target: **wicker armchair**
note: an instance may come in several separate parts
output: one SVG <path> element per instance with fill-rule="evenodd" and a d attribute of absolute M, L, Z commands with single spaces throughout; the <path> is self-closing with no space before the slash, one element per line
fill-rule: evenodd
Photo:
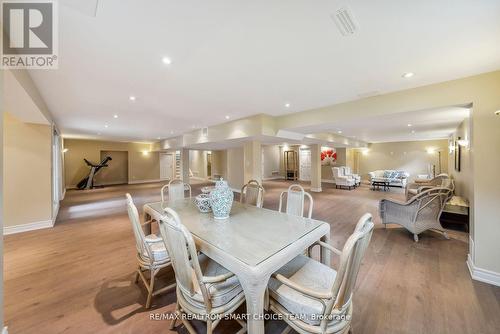
<path fill-rule="evenodd" d="M 251 180 L 241 188 L 240 202 L 242 203 L 249 204 L 257 207 L 262 208 L 264 200 L 264 195 L 265 191 L 263 187 L 259 183 L 259 182 L 255 180 Z"/>
<path fill-rule="evenodd" d="M 220 321 L 233 312 L 245 302 L 244 292 L 237 277 L 225 268 L 202 253 L 198 253 L 192 235 L 181 222 L 177 213 L 169 208 L 165 208 L 166 215 L 160 220 L 160 232 L 171 256 L 177 284 L 176 318 L 171 322 L 170 329 L 174 329 L 176 320 L 180 319 L 190 334 L 197 334 L 188 319 L 198 319 L 207 323 L 206 333 L 211 334 Z M 246 333 L 246 323 L 239 319 L 235 319 L 242 327 L 238 333 Z"/>
<path fill-rule="evenodd" d="M 418 234 L 430 229 L 436 230 L 442 232 L 445 238 L 449 239 L 439 220 L 446 201 L 449 199 L 451 191 L 450 188 L 440 187 L 433 187 L 433 188 L 423 191 L 413 197 L 408 202 L 403 202 L 387 199 L 381 200 L 379 204 L 379 210 L 383 225 L 392 224 L 398 224 L 404 227 L 412 233 L 413 233 L 415 242 L 419 242 Z"/>
<path fill-rule="evenodd" d="M 358 273 L 364 254 L 371 237 L 374 225 L 370 214 L 365 214 L 359 221 L 353 233 L 346 242 L 342 251 L 335 248 L 328 244 L 319 241 L 309 248 L 308 253 L 316 245 L 340 257 L 337 271 L 307 256 L 299 255 L 273 274 L 269 282 L 269 308 L 274 312 L 281 315 L 288 326 L 283 333 L 287 333 L 292 329 L 301 334 L 312 333 L 324 334 L 339 333 L 348 333 L 351 323 L 353 304 L 353 294 Z"/>
<path fill-rule="evenodd" d="M 181 199 L 185 198 L 185 191 L 189 191 L 189 198 L 192 196 L 191 187 L 189 184 L 183 182 L 183 181 L 179 179 L 176 179 L 171 181 L 166 185 L 161 188 L 161 201 L 165 203 L 165 196 L 164 194 L 166 189 L 168 189 L 168 199 L 169 201 Z"/>
<path fill-rule="evenodd" d="M 433 187 L 447 187 L 447 183 L 450 178 L 447 173 L 442 173 L 430 180 L 419 180 L 417 179 L 413 182 L 408 184 L 405 191 L 406 199 L 408 200 L 422 191 L 427 190 Z"/>
<path fill-rule="evenodd" d="M 302 186 L 295 184 L 289 187 L 287 192 L 283 192 L 280 194 L 280 198 L 278 211 L 282 213 L 283 201 L 285 194 L 287 198 L 286 203 L 285 213 L 302 217 L 304 213 L 304 207 L 305 197 L 308 197 L 309 201 L 308 218 L 311 218 L 312 214 L 313 204 L 313 199 L 311 195 L 304 190 Z"/>
<path fill-rule="evenodd" d="M 131 195 L 127 193 L 126 195 L 127 201 L 127 206 L 129 218 L 132 224 L 134 234 L 136 242 L 136 248 L 138 264 L 138 268 L 136 272 L 135 283 L 138 283 L 140 277 L 148 292 L 146 304 L 146 308 L 150 308 L 152 300 L 152 297 L 161 293 L 175 289 L 175 283 L 161 289 L 154 291 L 155 277 L 161 269 L 171 266 L 171 261 L 161 237 L 153 234 L 146 236 L 140 223 L 138 211 L 133 202 Z M 144 271 L 150 271 L 149 280 L 143 274 Z M 145 225 L 150 224 L 152 222 L 145 222 Z"/>

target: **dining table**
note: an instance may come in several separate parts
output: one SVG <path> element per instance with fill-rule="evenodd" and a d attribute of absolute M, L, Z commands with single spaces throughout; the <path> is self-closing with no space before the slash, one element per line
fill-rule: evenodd
<path fill-rule="evenodd" d="M 303 254 L 307 248 L 319 240 L 329 243 L 330 233 L 330 224 L 318 220 L 291 215 L 268 209 L 244 204 L 234 201 L 231 210 L 229 218 L 221 220 L 214 218 L 212 213 L 200 213 L 192 197 L 173 201 L 146 203 L 143 207 L 144 221 L 152 219 L 159 222 L 165 214 L 164 209 L 169 207 L 177 212 L 182 222 L 193 236 L 197 249 L 225 267 L 237 276 L 245 294 L 247 313 L 247 329 L 249 334 L 264 334 L 265 306 L 265 294 L 269 279 L 273 273 L 298 255 Z M 320 246 L 320 259 L 323 264 L 330 265 L 330 255 L 323 251 Z"/>

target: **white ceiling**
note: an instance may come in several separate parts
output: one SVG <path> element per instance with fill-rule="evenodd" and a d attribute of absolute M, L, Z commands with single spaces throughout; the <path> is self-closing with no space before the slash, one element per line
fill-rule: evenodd
<path fill-rule="evenodd" d="M 323 124 L 295 129 L 295 131 L 306 134 L 308 133 L 327 132 L 337 133 L 341 132 L 343 136 L 360 140 L 371 143 L 386 142 L 412 141 L 441 139 L 445 139 L 449 137 L 465 119 L 469 117 L 470 109 L 463 107 L 448 107 L 446 108 L 414 111 L 373 117 L 366 117 L 359 119 L 355 119 L 327 124 Z"/>
<path fill-rule="evenodd" d="M 63 133 L 68 136 L 96 137 L 125 140 L 152 140 L 174 136 L 193 128 L 223 123 L 227 114 L 234 119 L 261 113 L 277 115 L 320 107 L 358 98 L 372 92 L 385 93 L 500 69 L 500 0 L 409 1 L 329 1 L 321 0 L 253 1 L 231 0 L 193 1 L 179 0 L 135 1 L 113 0 L 99 1 L 95 18 L 92 6 L 77 6 L 78 0 L 71 0 L 72 6 L 59 6 L 59 70 L 32 71 L 33 78 Z M 353 36 L 343 37 L 329 15 L 347 2 L 360 28 Z M 173 63 L 166 67 L 161 60 L 164 55 L 170 57 Z M 400 75 L 411 70 L 416 76 L 404 80 Z M 131 94 L 138 98 L 135 102 L 128 101 Z M 289 109 L 284 107 L 285 102 L 292 104 Z"/>

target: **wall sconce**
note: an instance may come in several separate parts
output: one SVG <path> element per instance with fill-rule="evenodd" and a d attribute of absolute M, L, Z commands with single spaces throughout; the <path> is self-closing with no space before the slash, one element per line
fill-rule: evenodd
<path fill-rule="evenodd" d="M 461 140 L 457 140 L 458 145 L 462 146 L 463 147 L 467 147 L 469 145 L 469 141 L 465 139 L 459 139 Z"/>
<path fill-rule="evenodd" d="M 146 151 L 142 151 L 142 154 L 145 156 L 149 155 L 149 151 L 145 150 Z"/>
<path fill-rule="evenodd" d="M 68 152 L 70 150 L 67 148 L 65 148 L 61 151 L 64 153 Z"/>
<path fill-rule="evenodd" d="M 360 152 L 362 152 L 362 154 L 366 156 L 367 154 L 368 156 L 369 150 L 370 149 L 364 149 Z"/>
<path fill-rule="evenodd" d="M 428 154 L 434 154 L 436 151 L 436 149 L 434 148 L 427 148 L 426 150 Z"/>
<path fill-rule="evenodd" d="M 495 111 L 495 115 L 500 116 L 500 110 L 496 110 L 498 111 Z"/>

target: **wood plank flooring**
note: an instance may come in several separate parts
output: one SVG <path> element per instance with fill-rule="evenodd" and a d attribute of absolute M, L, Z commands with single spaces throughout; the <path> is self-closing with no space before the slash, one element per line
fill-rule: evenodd
<path fill-rule="evenodd" d="M 174 307 L 175 292 L 160 296 L 153 300 L 153 308 L 147 311 L 144 307 L 146 296 L 144 287 L 133 283 L 133 273 L 136 266 L 135 247 L 131 226 L 126 214 L 124 193 L 131 192 L 139 208 L 146 202 L 159 200 L 160 183 L 118 186 L 88 191 L 67 191 L 55 228 L 5 236 L 4 251 L 5 320 L 11 333 L 168 333 L 169 320 L 151 320 L 151 315 L 172 311 Z M 378 201 L 385 197 L 403 199 L 402 190 L 396 189 L 386 192 L 370 191 L 367 185 L 355 190 L 336 190 L 331 184 L 323 184 L 323 193 L 312 193 L 314 200 L 313 217 L 330 223 L 332 244 L 340 249 L 352 231 L 357 220 L 364 212 L 374 214 L 376 227 L 359 275 L 354 301 L 353 333 L 500 333 L 500 288 L 471 280 L 465 262 L 468 249 L 468 235 L 464 232 L 450 231 L 451 240 L 445 240 L 439 233 L 427 232 L 422 235 L 419 243 L 414 243 L 410 234 L 400 227 L 384 229 L 377 214 Z M 290 185 L 284 181 L 269 181 L 264 184 L 266 191 L 265 207 L 277 210 L 279 193 Z M 235 321 L 224 321 L 217 328 L 215 333 L 234 333 L 240 328 Z M 266 333 L 280 333 L 284 325 L 281 321 L 266 322 Z M 172 272 L 162 274 L 163 285 L 172 280 Z M 193 184 L 193 194 L 197 194 L 202 184 Z M 204 324 L 196 322 L 195 327 L 204 333 Z M 187 333 L 183 327 L 177 327 L 178 333 Z"/>

